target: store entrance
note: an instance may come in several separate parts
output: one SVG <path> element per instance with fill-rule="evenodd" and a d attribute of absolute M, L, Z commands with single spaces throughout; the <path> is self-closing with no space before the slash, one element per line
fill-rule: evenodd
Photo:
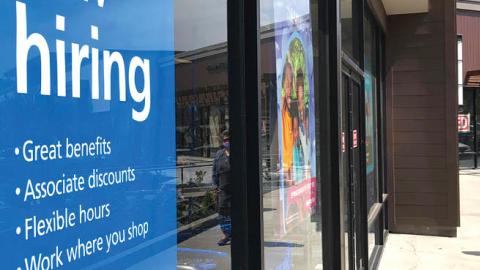
<path fill-rule="evenodd" d="M 458 138 L 459 168 L 462 169 L 476 169 L 479 167 L 480 157 L 480 143 L 478 138 L 480 138 L 479 118 L 480 98 L 480 88 L 469 87 L 465 87 L 463 91 L 463 104 L 458 107 Z"/>
<path fill-rule="evenodd" d="M 361 100 L 361 85 L 359 77 L 344 72 L 342 91 L 343 96 L 341 145 L 343 158 L 343 182 L 343 190 L 345 215 L 344 220 L 345 234 L 345 246 L 347 247 L 345 253 L 346 269 L 354 270 L 359 269 L 365 269 L 367 264 L 364 249 L 366 245 L 364 237 L 365 236 L 363 223 L 362 206 L 362 161 L 361 157 L 362 141 L 362 133 L 361 108 L 363 108 Z"/>

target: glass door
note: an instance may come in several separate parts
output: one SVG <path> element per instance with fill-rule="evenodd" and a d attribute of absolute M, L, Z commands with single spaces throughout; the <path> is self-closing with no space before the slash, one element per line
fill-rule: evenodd
<path fill-rule="evenodd" d="M 475 134 L 476 126 L 477 105 L 476 100 L 476 94 L 473 88 L 464 88 L 464 101 L 463 105 L 459 107 L 458 114 L 458 136 L 459 144 L 458 142 L 459 152 L 459 168 L 465 169 L 476 168 L 477 166 L 475 158 L 477 151 L 476 138 Z"/>
<path fill-rule="evenodd" d="M 362 133 L 360 129 L 361 125 L 361 114 L 362 102 L 360 98 L 360 94 L 361 84 L 357 79 L 346 73 L 343 73 L 343 101 L 342 116 L 341 149 L 343 157 L 343 184 L 345 215 L 344 223 L 345 233 L 345 257 L 346 265 L 345 269 L 363 269 L 366 264 L 363 252 L 365 244 L 361 233 L 363 229 L 362 222 L 362 210 L 361 181 L 362 177 L 361 162 L 361 140 Z"/>

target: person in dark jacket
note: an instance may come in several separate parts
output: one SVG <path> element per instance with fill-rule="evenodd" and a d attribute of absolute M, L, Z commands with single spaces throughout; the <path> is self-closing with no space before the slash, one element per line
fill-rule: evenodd
<path fill-rule="evenodd" d="M 230 166 L 230 137 L 228 131 L 224 131 L 222 134 L 223 141 L 220 151 L 219 149 L 215 155 L 213 166 L 213 181 L 217 188 L 217 205 L 220 221 L 220 226 L 224 237 L 218 241 L 218 245 L 227 245 L 231 240 L 231 220 L 230 216 L 231 200 L 231 189 Z"/>

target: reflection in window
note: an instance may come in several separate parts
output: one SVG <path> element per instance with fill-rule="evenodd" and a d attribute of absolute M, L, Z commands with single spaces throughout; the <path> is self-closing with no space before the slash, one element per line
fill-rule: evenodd
<path fill-rule="evenodd" d="M 465 88 L 463 95 L 463 104 L 459 106 L 458 112 L 458 116 L 465 122 L 470 122 L 470 125 L 466 124 L 464 128 L 458 131 L 459 149 L 459 168 L 475 168 L 475 157 L 476 153 L 475 149 L 475 119 L 476 109 L 479 105 L 474 103 L 477 102 L 475 90 L 469 88 Z"/>
<path fill-rule="evenodd" d="M 379 230 L 379 218 L 377 218 L 374 223 L 372 223 L 368 230 L 368 255 L 370 258 L 374 249 L 377 244 L 377 234 Z"/>
<path fill-rule="evenodd" d="M 341 21 L 342 43 L 342 49 L 348 54 L 353 57 L 354 56 L 353 51 L 353 31 L 354 33 L 353 24 L 353 4 L 352 0 L 341 0 L 340 4 L 341 12 Z"/>
<path fill-rule="evenodd" d="M 375 75 L 377 72 L 377 53 L 375 25 L 371 20 L 365 18 L 365 143 L 366 151 L 367 193 L 367 209 L 370 209 L 374 203 L 378 202 L 378 194 L 377 173 L 378 169 L 377 162 L 377 148 L 378 144 L 377 135 L 377 102 L 376 93 L 377 79 Z"/>
<path fill-rule="evenodd" d="M 319 197 L 319 187 L 316 168 L 317 164 L 315 152 L 316 146 L 315 133 L 316 129 L 314 101 L 313 59 L 312 30 L 310 16 L 310 5 L 308 0 L 297 1 L 261 0 L 261 22 L 265 23 L 261 29 L 261 103 L 261 149 L 263 196 L 264 255 L 265 269 L 322 269 L 322 245 Z"/>
<path fill-rule="evenodd" d="M 229 216 L 230 194 L 229 132 L 227 46 L 227 17 L 226 0 L 207 0 L 203 1 L 175 0 L 175 65 L 176 87 L 176 141 L 177 163 L 176 171 L 177 185 L 177 240 L 178 244 L 177 259 L 179 269 L 230 269 L 231 222 Z"/>

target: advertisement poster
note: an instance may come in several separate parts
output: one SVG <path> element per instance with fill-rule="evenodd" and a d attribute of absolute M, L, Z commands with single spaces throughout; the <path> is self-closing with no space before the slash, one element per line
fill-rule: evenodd
<path fill-rule="evenodd" d="M 373 172 L 375 168 L 375 144 L 376 140 L 375 135 L 375 128 L 376 124 L 374 112 L 375 112 L 375 105 L 373 79 L 372 75 L 366 71 L 365 76 L 365 122 L 366 128 L 365 132 L 366 140 L 366 155 L 367 175 Z"/>
<path fill-rule="evenodd" d="M 1 38 L 0 49 L 0 152 L 0 258 L 2 269 L 151 269 L 160 264 L 166 269 L 176 269 L 176 243 L 175 132 L 175 100 L 173 38 L 173 1 L 146 0 L 140 5 L 134 0 L 111 1 L 55 0 L 17 1 L 5 0 L 0 3 Z"/>
<path fill-rule="evenodd" d="M 288 233 L 296 224 L 309 217 L 316 202 L 316 167 L 315 144 L 315 123 L 312 36 L 312 32 L 310 18 L 309 1 L 297 1 L 293 2 L 286 2 L 274 9 L 276 21 L 275 32 L 277 83 L 277 111 L 279 147 L 280 183 L 280 233 Z"/>

